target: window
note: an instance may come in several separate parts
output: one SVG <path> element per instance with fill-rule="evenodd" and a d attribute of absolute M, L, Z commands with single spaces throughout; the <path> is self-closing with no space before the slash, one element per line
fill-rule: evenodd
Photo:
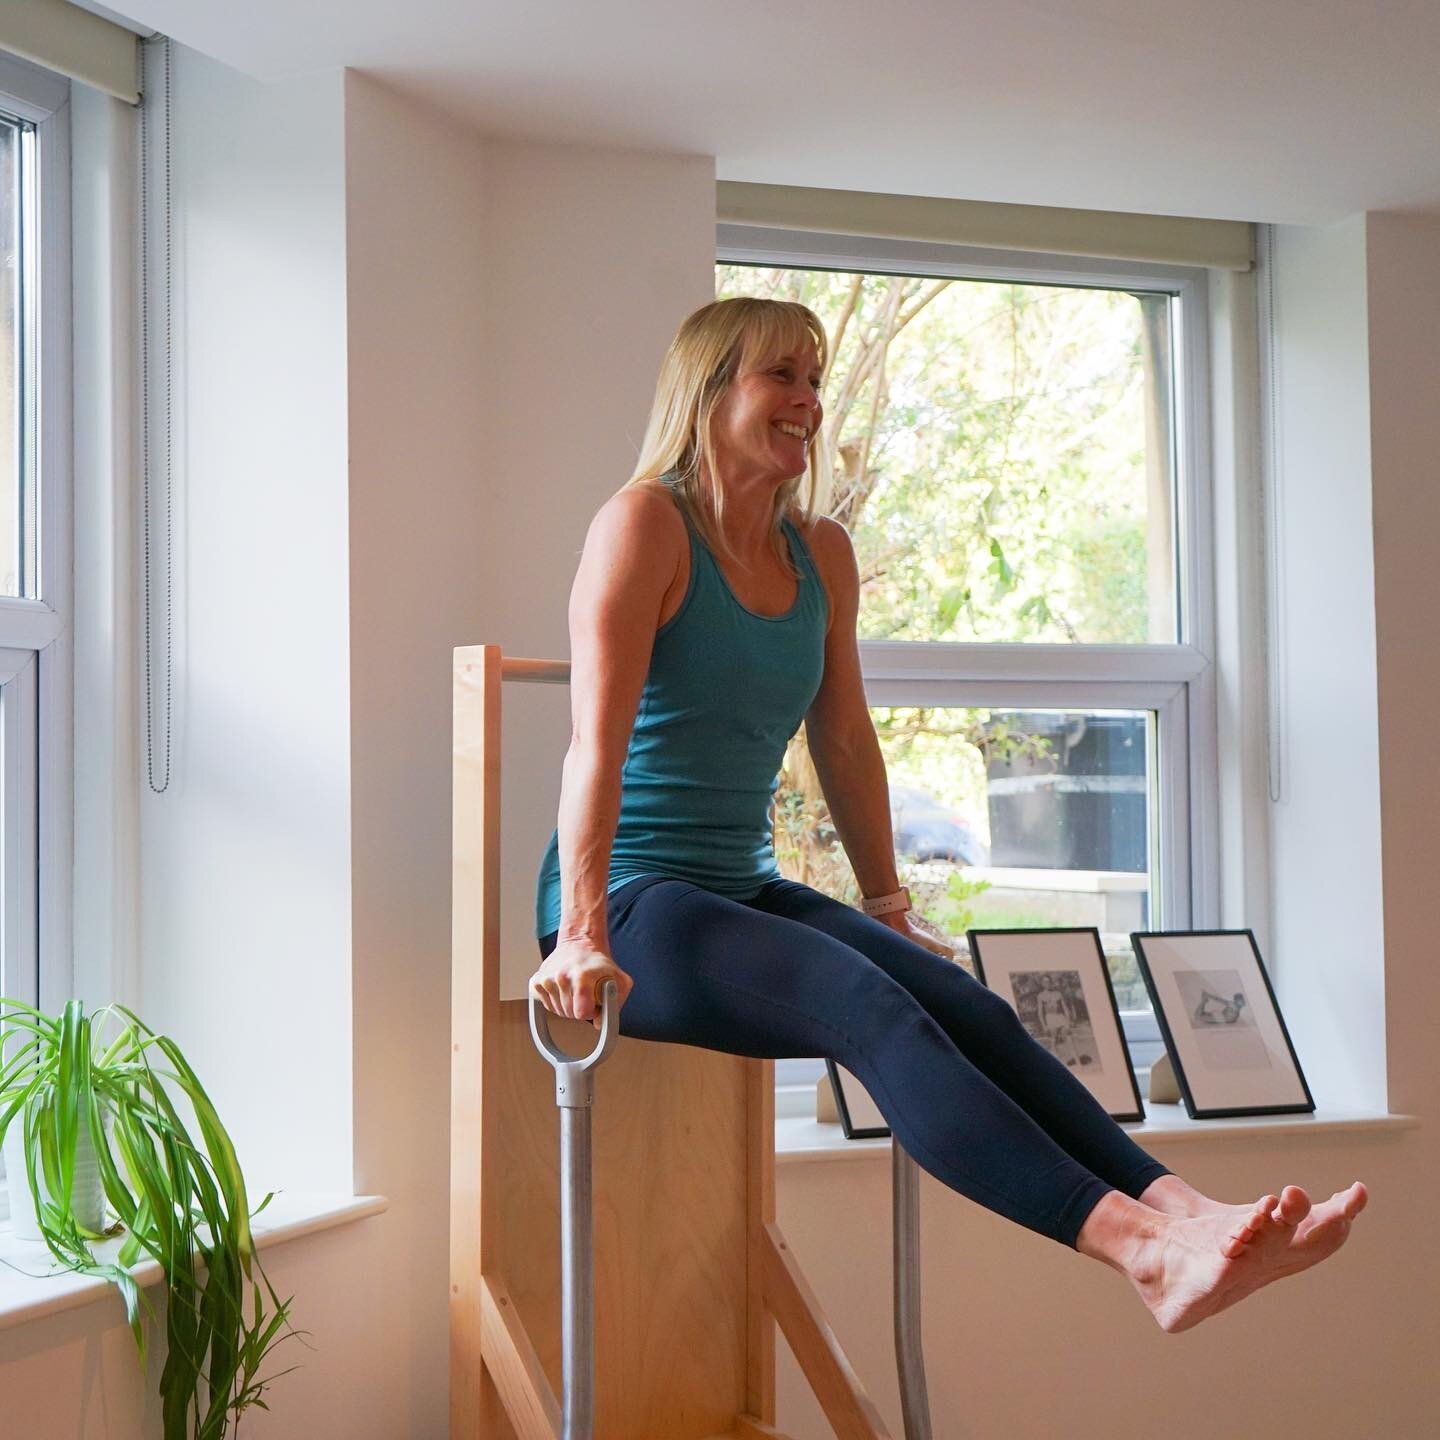
<path fill-rule="evenodd" d="M 832 514 L 850 529 L 862 575 L 860 635 L 867 690 L 887 761 L 901 874 L 923 914 L 961 940 L 967 927 L 1094 925 L 1100 930 L 1137 1064 L 1145 1066 L 1161 1046 L 1128 938 L 1133 929 L 1214 924 L 1216 763 L 1213 708 L 1205 270 L 1132 262 L 1107 262 L 721 225 L 716 292 L 799 299 L 820 314 L 832 342 L 822 435 Z M 784 871 L 850 901 L 858 894 L 806 756 L 803 730 L 788 751 L 776 808 L 776 851 Z M 782 1083 L 809 1081 L 805 1062 L 783 1062 Z"/>
<path fill-rule="evenodd" d="M 69 160 L 66 82 L 27 64 L 0 55 L 0 994 L 36 1004 L 52 1004 L 69 993 L 70 662 L 67 633 L 70 602 Z"/>

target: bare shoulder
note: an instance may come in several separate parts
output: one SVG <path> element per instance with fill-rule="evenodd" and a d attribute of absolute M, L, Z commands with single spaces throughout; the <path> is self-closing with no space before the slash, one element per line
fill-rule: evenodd
<path fill-rule="evenodd" d="M 800 528 L 829 594 L 836 599 L 844 598 L 857 589 L 858 583 L 856 559 L 850 535 L 842 524 L 830 517 L 821 516 Z"/>
<path fill-rule="evenodd" d="M 849 533 L 842 524 L 829 516 L 819 516 L 807 526 L 800 527 L 805 539 L 818 563 L 852 567 L 854 563 L 853 545 Z"/>
<path fill-rule="evenodd" d="M 667 491 L 658 484 L 643 483 L 624 487 L 605 502 L 592 520 L 586 544 L 587 550 L 597 546 L 606 551 L 638 552 L 673 563 L 684 547 L 686 538 L 683 518 Z"/>

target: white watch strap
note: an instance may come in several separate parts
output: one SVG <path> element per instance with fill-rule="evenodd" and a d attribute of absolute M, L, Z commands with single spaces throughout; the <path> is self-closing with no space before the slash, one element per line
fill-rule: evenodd
<path fill-rule="evenodd" d="M 862 899 L 859 906 L 866 915 L 875 916 L 911 910 L 911 902 L 908 888 L 902 886 L 898 891 L 883 896 Z"/>

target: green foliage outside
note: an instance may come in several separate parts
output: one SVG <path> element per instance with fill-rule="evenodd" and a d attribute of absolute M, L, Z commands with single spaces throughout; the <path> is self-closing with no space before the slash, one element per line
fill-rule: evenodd
<path fill-rule="evenodd" d="M 1162 474 L 1148 477 L 1146 352 L 1164 298 L 1095 290 L 720 265 L 716 293 L 766 295 L 805 302 L 825 321 L 833 349 L 824 389 L 823 459 L 830 478 L 829 512 L 846 524 L 855 542 L 863 586 L 861 632 L 867 638 L 963 641 L 1126 643 L 1173 639 L 1173 634 L 1150 633 L 1147 525 L 1152 495 L 1169 494 L 1163 454 L 1154 457 Z"/>
<path fill-rule="evenodd" d="M 717 266 L 717 295 L 765 295 L 807 303 L 822 319 L 831 343 L 820 445 L 829 493 L 825 509 L 851 531 L 861 575 L 862 638 L 949 642 L 1136 643 L 1173 641 L 1168 395 L 1168 297 L 1049 286 L 722 265 Z M 892 783 L 914 786 L 960 812 L 987 841 L 986 757 L 1027 746 L 1043 762 L 1045 740 L 996 730 L 987 711 L 906 707 L 874 711 Z M 784 872 L 850 901 L 859 893 L 831 825 L 801 732 L 789 749 L 776 804 L 776 850 Z M 952 934 L 988 923 L 987 885 L 952 867 L 942 879 L 901 859 L 922 914 Z M 1038 909 L 1029 917 L 1008 906 L 1003 925 L 1056 923 Z"/>

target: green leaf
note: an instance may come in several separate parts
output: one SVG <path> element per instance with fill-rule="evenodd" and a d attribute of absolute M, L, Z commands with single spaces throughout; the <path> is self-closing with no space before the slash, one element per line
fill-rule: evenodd
<path fill-rule="evenodd" d="M 72 1199 L 77 1135 L 80 1076 L 88 1073 L 88 1026 L 84 1020 L 81 1002 L 73 999 L 66 1004 L 62 1020 L 59 1067 L 55 1100 L 56 1110 L 55 1158 L 60 1184 L 52 1188 L 64 1210 L 69 1211 Z"/>
<path fill-rule="evenodd" d="M 942 630 L 948 630 L 954 623 L 963 607 L 970 599 L 970 588 L 962 585 L 952 585 L 942 593 L 937 609 L 937 623 Z"/>
<path fill-rule="evenodd" d="M 1014 572 L 998 539 L 992 538 L 989 548 L 992 559 L 989 572 L 996 577 L 998 591 L 1003 593 L 1011 588 L 1014 582 Z"/>

